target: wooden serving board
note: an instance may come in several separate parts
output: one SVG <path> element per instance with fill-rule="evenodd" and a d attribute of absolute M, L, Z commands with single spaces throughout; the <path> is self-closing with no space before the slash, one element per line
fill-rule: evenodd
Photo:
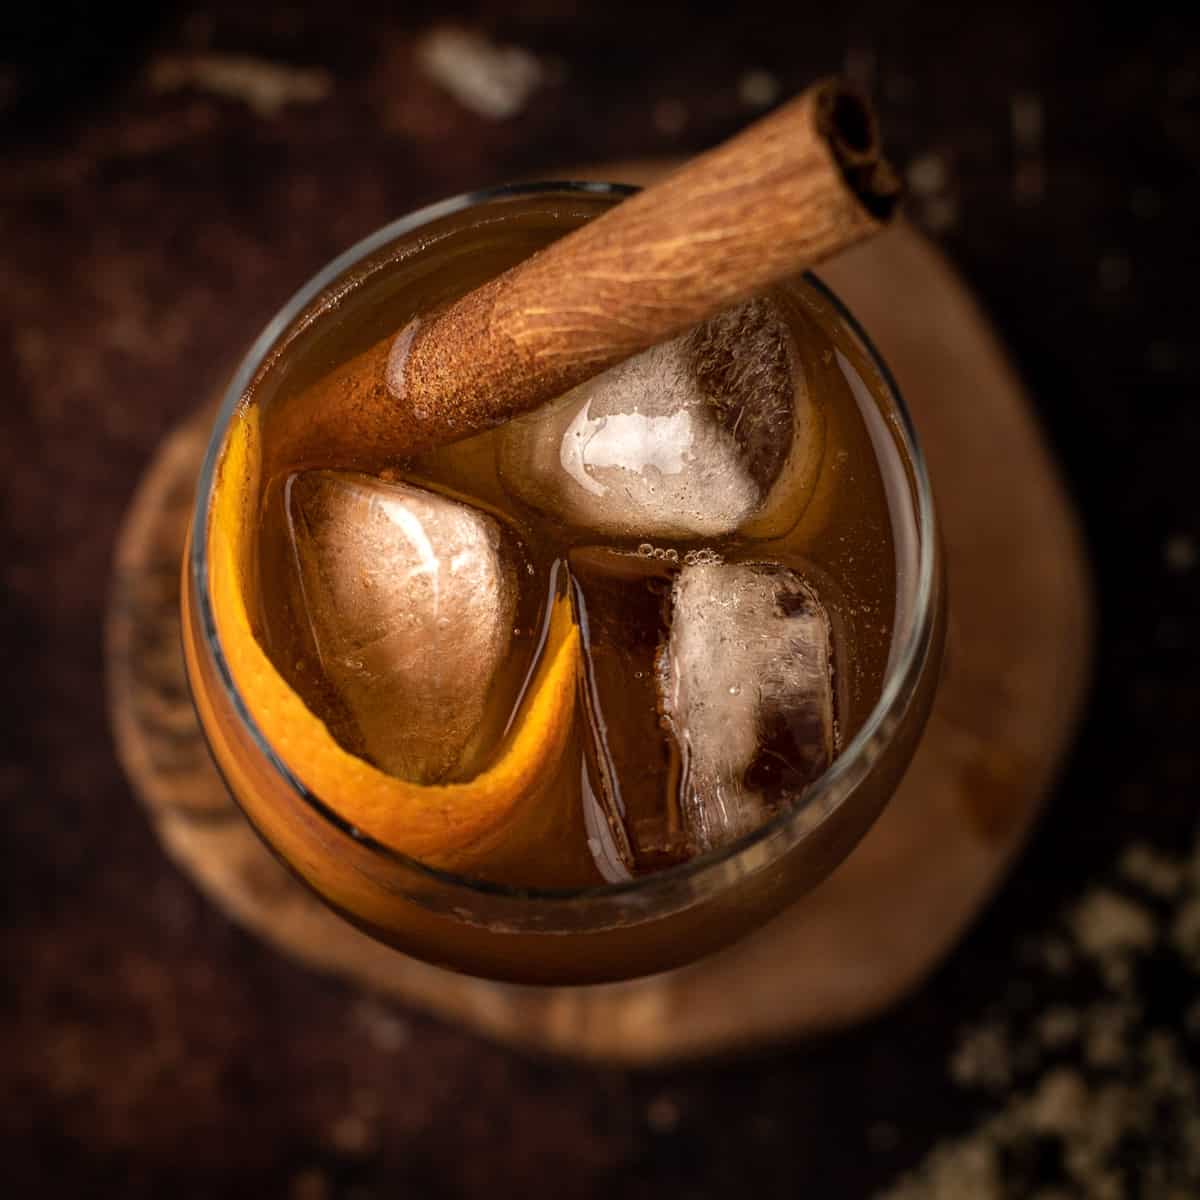
<path fill-rule="evenodd" d="M 284 954 L 507 1042 L 624 1064 L 647 1064 L 730 1051 L 847 1025 L 877 1013 L 909 991 L 946 955 L 1003 876 L 1052 784 L 1077 719 L 1088 673 L 1092 617 L 1088 581 L 1075 520 L 1019 384 L 983 314 L 941 255 L 913 230 L 902 225 L 820 270 L 877 342 L 913 412 L 934 482 L 946 548 L 951 614 L 947 666 L 926 734 L 898 794 L 862 843 L 826 882 L 753 936 L 693 966 L 631 983 L 572 989 L 530 988 L 471 979 L 417 962 L 375 943 L 330 913 L 285 871 L 251 831 L 211 766 L 187 694 L 179 645 L 178 573 L 189 510 L 212 415 L 201 413 L 167 439 L 138 489 L 120 539 L 107 639 L 112 716 L 120 758 L 167 852 L 225 912 Z M 608 177 L 646 182 L 650 167 L 606 171 Z"/>

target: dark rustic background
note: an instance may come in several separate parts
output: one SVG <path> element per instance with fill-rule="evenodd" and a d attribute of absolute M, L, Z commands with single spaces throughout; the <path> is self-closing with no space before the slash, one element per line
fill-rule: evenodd
<path fill-rule="evenodd" d="M 1194 886 L 1200 638 L 1200 506 L 1196 273 L 1200 265 L 1200 23 L 1135 3 L 1106 18 L 1091 5 L 739 4 L 522 3 L 97 6 L 51 1 L 0 17 L 0 360 L 7 385 L 0 417 L 1 814 L 0 1158 L 5 1194 L 345 1197 L 875 1195 L 915 1170 L 902 1196 L 1026 1195 L 1183 1197 L 1200 1194 Z M 1091 711 L 1057 798 L 1017 871 L 962 947 L 917 996 L 869 1028 L 747 1061 L 630 1075 L 528 1059 L 295 969 L 228 924 L 163 857 L 114 760 L 105 719 L 100 629 L 113 536 L 139 473 L 162 435 L 213 389 L 234 356 L 289 294 L 338 249 L 422 201 L 566 162 L 682 154 L 726 137 L 769 103 L 829 69 L 846 69 L 874 91 L 894 156 L 908 170 L 912 215 L 943 245 L 988 306 L 1024 373 L 1083 515 L 1102 603 L 1100 650 Z M 432 31 L 451 23 L 528 52 L 514 70 L 530 87 L 507 117 L 456 98 L 421 65 Z M 1115 1058 L 1087 1040 L 1097 995 L 1125 1008 Z M 1099 1145 L 1077 1116 L 1082 1098 L 1137 1113 Z"/>

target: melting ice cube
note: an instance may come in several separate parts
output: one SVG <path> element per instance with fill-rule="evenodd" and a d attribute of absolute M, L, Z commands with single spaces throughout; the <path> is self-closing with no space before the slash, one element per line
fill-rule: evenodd
<path fill-rule="evenodd" d="M 658 662 L 662 707 L 683 754 L 682 807 L 692 837 L 701 850 L 717 847 L 756 827 L 820 775 L 829 764 L 836 749 L 829 618 L 812 590 L 795 571 L 775 564 L 733 564 L 702 562 L 683 566 L 674 586 L 670 635 Z"/>
<path fill-rule="evenodd" d="M 518 595 L 516 572 L 507 534 L 493 517 L 441 495 L 406 483 L 390 483 L 360 474 L 321 470 L 297 474 L 287 484 L 286 507 L 297 572 L 299 620 L 306 621 L 322 672 L 358 727 L 368 757 L 387 772 L 423 783 L 444 779 L 460 763 L 480 726 L 490 684 L 509 650 Z"/>
<path fill-rule="evenodd" d="M 499 471 L 507 489 L 530 506 L 598 534 L 646 537 L 715 537 L 732 532 L 758 512 L 789 461 L 794 440 L 820 434 L 798 354 L 789 329 L 775 303 L 761 297 L 735 307 L 671 341 L 651 348 L 572 390 L 555 405 L 508 424 L 500 436 Z M 802 467 L 815 475 L 815 463 L 805 457 Z"/>

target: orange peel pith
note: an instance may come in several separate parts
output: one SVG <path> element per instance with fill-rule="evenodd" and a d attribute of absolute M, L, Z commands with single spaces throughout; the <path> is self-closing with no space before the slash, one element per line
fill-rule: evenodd
<path fill-rule="evenodd" d="M 380 843 L 438 867 L 460 866 L 480 843 L 490 843 L 551 785 L 573 723 L 580 636 L 565 598 L 554 601 L 545 648 L 523 704 L 492 765 L 471 781 L 425 786 L 391 776 L 345 750 L 278 672 L 257 638 L 248 605 L 262 465 L 262 440 L 256 409 L 246 405 L 231 421 L 215 485 L 209 525 L 209 589 L 219 641 L 235 685 L 262 734 L 299 781 L 339 816 Z"/>

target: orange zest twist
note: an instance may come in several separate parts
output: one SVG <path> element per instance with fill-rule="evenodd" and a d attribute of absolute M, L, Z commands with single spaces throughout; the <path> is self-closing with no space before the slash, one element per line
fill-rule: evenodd
<path fill-rule="evenodd" d="M 525 700 L 492 765 L 469 782 L 424 786 L 389 775 L 343 749 L 275 668 L 256 636 L 247 603 L 253 562 L 253 541 L 262 470 L 261 434 L 256 409 L 247 405 L 231 422 L 214 490 L 209 529 L 210 563 L 209 586 L 219 640 L 235 684 L 264 737 L 304 786 L 349 823 L 382 844 L 437 867 L 463 869 L 499 837 L 518 836 L 521 824 L 538 825 L 536 810 L 553 778 L 572 729 L 581 640 L 565 597 L 554 602 L 546 645 Z"/>

